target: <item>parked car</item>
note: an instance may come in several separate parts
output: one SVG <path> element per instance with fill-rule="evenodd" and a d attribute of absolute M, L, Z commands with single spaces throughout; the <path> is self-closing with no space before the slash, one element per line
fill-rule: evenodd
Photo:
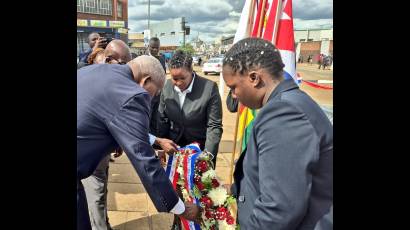
<path fill-rule="evenodd" d="M 202 72 L 206 75 L 209 73 L 215 73 L 219 74 L 222 70 L 223 58 L 212 58 L 205 62 L 202 68 Z"/>
<path fill-rule="evenodd" d="M 198 65 L 199 58 L 196 56 L 191 57 L 193 58 L 193 63 L 194 65 Z"/>

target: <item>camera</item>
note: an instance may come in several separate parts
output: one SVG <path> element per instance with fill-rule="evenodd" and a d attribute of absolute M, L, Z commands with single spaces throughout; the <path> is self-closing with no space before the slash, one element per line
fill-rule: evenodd
<path fill-rule="evenodd" d="M 113 40 L 115 40 L 111 37 L 102 37 L 105 41 L 105 43 L 101 48 L 105 49 L 108 44 L 109 43 Z"/>
<path fill-rule="evenodd" d="M 113 38 L 111 37 L 107 37 L 105 38 L 107 43 L 107 44 L 113 40 Z"/>

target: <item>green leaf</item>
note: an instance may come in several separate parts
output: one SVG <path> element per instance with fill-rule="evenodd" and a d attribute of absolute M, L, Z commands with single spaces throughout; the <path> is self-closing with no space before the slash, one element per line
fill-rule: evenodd
<path fill-rule="evenodd" d="M 195 198 L 200 199 L 202 197 L 201 194 L 201 193 L 197 187 L 198 186 L 194 186 L 193 189 L 193 194 Z"/>
<path fill-rule="evenodd" d="M 177 183 L 179 185 L 184 186 L 185 184 L 184 180 L 178 180 Z"/>
<path fill-rule="evenodd" d="M 211 183 L 207 184 L 209 183 L 204 183 L 205 187 L 208 191 L 212 190 L 212 184 Z"/>
<path fill-rule="evenodd" d="M 208 176 L 209 177 L 203 178 L 203 181 L 204 185 L 211 185 L 212 183 L 212 178 Z"/>
<path fill-rule="evenodd" d="M 228 196 L 227 201 L 226 201 L 228 205 L 230 205 L 236 203 L 236 199 L 232 196 Z"/>

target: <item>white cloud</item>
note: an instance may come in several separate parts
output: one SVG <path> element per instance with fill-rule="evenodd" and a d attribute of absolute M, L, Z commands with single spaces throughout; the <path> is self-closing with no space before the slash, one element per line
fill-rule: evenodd
<path fill-rule="evenodd" d="M 309 29 L 328 28 L 332 28 L 333 26 L 333 19 L 324 19 L 310 20 L 306 20 L 294 19 L 294 28 L 297 29 Z"/>
<path fill-rule="evenodd" d="M 198 31 L 200 40 L 212 41 L 222 36 L 234 35 L 237 29 L 239 19 L 245 0 L 208 0 L 204 1 L 188 0 L 151 0 L 151 19 L 150 24 L 173 18 L 185 17 L 188 25 L 191 27 L 191 35 L 186 39 L 190 40 L 197 37 Z M 333 4 L 332 0 L 293 0 L 293 9 L 294 25 L 296 29 L 317 28 L 327 28 L 333 26 Z M 148 0 L 129 0 L 129 7 L 128 11 L 130 32 L 141 32 L 147 28 L 148 14 Z"/>

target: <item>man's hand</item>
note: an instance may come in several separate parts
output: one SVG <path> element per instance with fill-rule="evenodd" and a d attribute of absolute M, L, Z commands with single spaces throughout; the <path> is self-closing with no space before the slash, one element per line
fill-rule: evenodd
<path fill-rule="evenodd" d="M 202 209 L 201 207 L 189 202 L 184 202 L 185 206 L 185 211 L 179 216 L 188 220 L 196 222 L 196 223 L 200 224 L 201 220 L 201 213 Z"/>
<path fill-rule="evenodd" d="M 123 153 L 123 150 L 121 148 L 117 148 L 115 151 L 114 155 L 112 155 L 116 158 L 120 157 Z"/>
<path fill-rule="evenodd" d="M 172 154 L 177 151 L 178 146 L 171 140 L 163 138 L 158 138 L 158 136 L 155 140 L 155 144 L 158 144 L 166 153 L 171 155 Z"/>
<path fill-rule="evenodd" d="M 161 166 L 163 167 L 167 164 L 166 161 L 165 151 L 163 150 L 155 150 L 156 154 L 160 160 Z"/>
<path fill-rule="evenodd" d="M 93 51 L 97 49 L 98 48 L 103 48 L 103 49 L 107 46 L 107 42 L 106 38 L 101 37 L 97 39 L 95 44 L 93 48 Z"/>

